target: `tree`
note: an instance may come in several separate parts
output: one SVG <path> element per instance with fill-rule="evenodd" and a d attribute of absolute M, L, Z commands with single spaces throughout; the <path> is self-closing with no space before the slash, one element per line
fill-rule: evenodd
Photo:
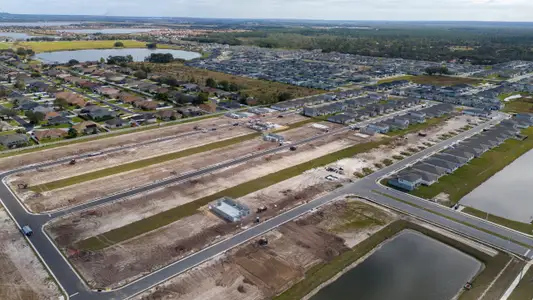
<path fill-rule="evenodd" d="M 56 98 L 54 101 L 54 105 L 62 110 L 64 110 L 68 105 L 68 101 L 67 103 L 66 99 L 60 98 Z"/>
<path fill-rule="evenodd" d="M 134 74 L 133 74 L 136 78 L 141 79 L 145 79 L 147 78 L 147 74 L 146 72 L 142 70 L 137 70 L 139 71 L 134 72 Z"/>
<path fill-rule="evenodd" d="M 20 56 L 25 56 L 27 53 L 25 48 L 19 47 L 18 49 L 17 47 L 16 54 Z"/>
<path fill-rule="evenodd" d="M 107 64 L 116 65 L 122 65 L 124 64 L 133 62 L 133 57 L 130 55 L 126 55 L 128 56 L 109 56 L 107 59 Z"/>
<path fill-rule="evenodd" d="M 31 77 L 34 78 L 42 77 L 41 76 L 41 74 L 37 71 L 35 71 L 31 73 Z"/>
<path fill-rule="evenodd" d="M 155 49 L 157 48 L 157 44 L 155 43 L 147 43 L 146 46 L 148 49 Z"/>
<path fill-rule="evenodd" d="M 201 93 L 196 97 L 195 97 L 192 103 L 194 105 L 199 105 L 204 103 L 208 101 L 209 100 L 208 95 L 207 93 Z"/>
<path fill-rule="evenodd" d="M 24 90 L 26 87 L 25 82 L 23 80 L 19 80 L 15 83 L 14 87 L 20 90 Z"/>
<path fill-rule="evenodd" d="M 75 59 L 70 59 L 67 64 L 70 66 L 73 66 L 79 64 L 79 61 Z"/>
<path fill-rule="evenodd" d="M 106 62 L 106 61 L 102 56 L 100 59 L 100 63 L 102 63 L 102 64 Z"/>
<path fill-rule="evenodd" d="M 15 110 L 11 109 L 3 109 L 0 111 L 0 115 L 4 116 L 10 119 L 14 117 L 17 114 Z"/>
<path fill-rule="evenodd" d="M 45 116 L 45 114 L 38 112 L 26 111 L 25 114 L 28 119 L 30 122 L 31 123 L 35 125 L 40 123 L 40 122 L 44 120 Z"/>
<path fill-rule="evenodd" d="M 225 91 L 229 91 L 230 89 L 230 83 L 226 80 L 222 80 L 224 81 L 220 81 L 219 84 L 220 88 Z"/>
<path fill-rule="evenodd" d="M 147 62 L 156 63 L 169 63 L 173 61 L 174 59 L 173 55 L 170 53 L 151 53 L 150 56 L 145 58 L 146 63 Z"/>
<path fill-rule="evenodd" d="M 69 127 L 68 134 L 68 138 L 75 138 L 79 135 L 78 134 L 77 130 L 71 127 L 70 129 Z"/>
<path fill-rule="evenodd" d="M 164 101 L 168 101 L 169 99 L 168 94 L 164 93 L 159 93 L 157 94 L 156 94 L 154 98 L 157 100 Z"/>
<path fill-rule="evenodd" d="M 278 94 L 278 101 L 285 101 L 293 98 L 293 95 L 291 93 L 287 92 L 282 92 Z"/>
<path fill-rule="evenodd" d="M 231 82 L 229 86 L 229 91 L 234 92 L 239 91 L 240 89 L 240 88 L 236 83 L 232 82 Z"/>
<path fill-rule="evenodd" d="M 123 42 L 119 41 L 118 41 L 114 43 L 114 47 L 124 47 L 124 46 Z"/>
<path fill-rule="evenodd" d="M 217 85 L 216 80 L 210 77 L 206 79 L 206 86 L 213 88 L 216 88 Z"/>

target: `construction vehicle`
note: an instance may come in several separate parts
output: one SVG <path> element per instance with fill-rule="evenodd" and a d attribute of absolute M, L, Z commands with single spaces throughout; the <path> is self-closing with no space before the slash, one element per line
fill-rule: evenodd
<path fill-rule="evenodd" d="M 260 238 L 258 241 L 258 245 L 263 246 L 269 245 L 268 244 L 268 239 L 264 237 Z"/>
<path fill-rule="evenodd" d="M 33 235 L 33 231 L 32 230 L 28 225 L 24 225 L 21 229 L 21 231 L 25 236 L 29 237 Z"/>
<path fill-rule="evenodd" d="M 76 160 L 74 159 L 72 159 L 69 163 L 69 165 L 75 165 L 76 164 Z"/>
<path fill-rule="evenodd" d="M 259 213 L 261 213 L 267 211 L 268 208 L 265 206 L 262 206 L 258 207 L 256 212 Z"/>
<path fill-rule="evenodd" d="M 297 147 L 296 146 L 292 146 L 288 149 L 290 149 L 290 151 L 296 151 L 297 149 Z"/>

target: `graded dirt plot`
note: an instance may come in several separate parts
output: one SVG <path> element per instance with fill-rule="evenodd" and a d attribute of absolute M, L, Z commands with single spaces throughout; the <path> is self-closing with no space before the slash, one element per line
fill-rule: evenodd
<path fill-rule="evenodd" d="M 277 147 L 277 143 L 265 142 L 260 137 L 256 139 L 198 154 L 189 156 L 136 170 L 81 183 L 55 190 L 36 193 L 30 190 L 18 190 L 19 196 L 30 209 L 37 211 L 48 211 L 85 202 L 114 193 L 194 170 L 202 169 L 213 164 L 243 156 L 255 152 Z M 239 166 L 232 166 L 239 169 L 230 171 L 234 173 L 249 170 L 247 175 L 239 177 L 231 185 L 235 185 L 245 179 L 250 180 L 298 163 L 344 148 L 357 143 L 359 139 L 344 133 L 324 137 L 303 146 L 297 151 L 284 151 L 261 158 L 253 160 Z M 298 129 L 292 129 L 285 134 L 288 138 L 297 133 Z M 258 168 L 258 164 L 270 163 L 270 165 Z M 13 181 L 13 189 L 16 190 L 18 181 Z M 228 185 L 219 182 L 221 190 Z M 305 128 L 307 136 L 311 133 Z M 99 189 L 93 189 L 96 185 Z"/>
<path fill-rule="evenodd" d="M 256 239 L 225 254 L 167 281 L 159 286 L 138 295 L 135 299 L 139 300 L 166 299 L 214 299 L 227 300 L 270 299 L 303 278 L 307 271 L 318 264 L 326 262 L 349 249 L 342 238 L 327 231 L 328 224 L 348 223 L 352 220 L 372 216 L 382 224 L 388 223 L 395 218 L 393 214 L 364 203 L 350 200 L 339 200 L 311 214 L 302 217 L 298 220 L 290 222 L 264 235 L 268 242 L 267 246 L 259 246 Z M 351 228 L 347 233 L 367 236 L 380 229 L 383 225 L 371 225 L 368 224 Z M 351 214 L 343 213 L 342 208 L 348 208 Z M 217 290 L 217 297 L 208 291 Z M 361 213 L 364 217 L 356 216 Z"/>
<path fill-rule="evenodd" d="M 0 158 L 0 171 L 4 171 L 16 168 L 21 166 L 49 161 L 96 151 L 100 151 L 104 149 L 134 144 L 159 138 L 168 137 L 193 131 L 196 125 L 202 128 L 212 128 L 212 127 L 232 124 L 234 121 L 226 117 L 219 117 L 177 125 L 167 126 L 136 132 L 91 141 L 83 142 L 35 152 Z"/>
<path fill-rule="evenodd" d="M 345 171 L 346 175 L 354 175 L 354 173 L 362 173 L 365 168 L 376 169 L 380 166 L 382 167 L 386 166 L 385 160 L 395 161 L 395 156 L 406 156 L 401 153 L 413 153 L 408 150 L 413 149 L 419 151 L 422 149 L 440 142 L 439 136 L 459 129 L 469 125 L 469 121 L 478 121 L 477 118 L 464 115 L 461 115 L 448 120 L 439 125 L 428 128 L 423 131 L 426 135 L 424 138 L 415 133 L 406 134 L 403 139 L 398 139 L 393 143 L 381 146 L 368 152 L 359 154 L 352 158 L 349 158 L 338 161 L 337 166 L 342 167 Z"/>
<path fill-rule="evenodd" d="M 60 293 L 53 280 L 46 271 L 8 215 L 4 209 L 0 208 L 0 245 L 0 299 L 11 300 L 9 299 L 32 300 L 38 300 L 59 299 Z"/>
<path fill-rule="evenodd" d="M 27 184 L 31 187 L 47 183 L 104 169 L 112 168 L 120 165 L 162 155 L 216 142 L 252 133 L 254 132 L 241 126 L 236 127 L 226 127 L 218 130 L 195 134 L 165 141 L 151 143 L 151 144 L 126 149 L 108 154 L 77 160 L 75 165 L 71 165 L 67 163 L 50 167 L 33 170 L 16 174 L 10 177 L 9 180 L 15 186 L 19 183 L 23 183 Z"/>

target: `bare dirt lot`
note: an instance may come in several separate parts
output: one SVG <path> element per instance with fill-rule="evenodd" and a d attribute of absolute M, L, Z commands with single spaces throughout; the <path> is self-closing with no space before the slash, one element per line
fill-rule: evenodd
<path fill-rule="evenodd" d="M 412 153 L 410 150 L 420 151 L 422 149 L 440 142 L 439 137 L 444 134 L 455 131 L 465 126 L 469 125 L 469 121 L 478 121 L 477 118 L 463 115 L 452 118 L 439 125 L 424 130 L 425 137 L 420 136 L 416 133 L 407 134 L 403 140 L 397 140 L 397 142 L 386 146 L 382 146 L 369 152 L 359 154 L 352 158 L 340 160 L 337 165 L 345 170 L 347 176 L 356 173 L 363 173 L 363 169 L 367 168 L 374 169 L 378 169 L 380 165 L 385 166 L 384 160 L 389 159 L 393 161 L 395 160 L 394 156 L 405 156 L 405 153 Z"/>
<path fill-rule="evenodd" d="M 331 228 L 338 230 L 339 225 L 353 224 L 355 220 L 365 220 L 369 217 L 375 218 L 378 223 L 362 222 L 357 226 L 345 227 L 341 232 L 348 236 L 367 236 L 378 230 L 388 223 L 395 219 L 395 215 L 391 213 L 361 202 L 348 200 L 339 200 L 299 219 L 288 223 L 268 233 L 264 236 L 269 241 L 267 246 L 259 246 L 256 240 L 235 249 L 230 252 L 176 277 L 140 295 L 136 299 L 148 300 L 163 299 L 207 299 L 228 300 L 269 299 L 278 294 L 302 278 L 307 270 L 319 263 L 326 262 L 348 249 L 343 238 L 339 237 Z M 217 290 L 216 294 L 209 293 L 213 289 Z M 207 274 L 211 276 L 201 276 Z"/>
<path fill-rule="evenodd" d="M 48 275 L 43 266 L 33 252 L 4 209 L 0 207 L 0 241 L 0 282 L 0 299 L 11 300 L 11 299 L 30 300 L 40 300 L 59 299 L 60 293 L 52 278 Z"/>
<path fill-rule="evenodd" d="M 4 158 L 0 158 L 0 171 L 10 170 L 21 166 L 83 154 L 105 149 L 129 145 L 165 137 L 177 135 L 192 131 L 197 126 L 205 129 L 232 124 L 236 122 L 246 122 L 248 119 L 236 120 L 225 117 L 215 117 L 217 118 L 206 119 L 188 123 L 161 127 L 143 131 L 125 134 L 117 136 L 90 141 L 29 153 Z M 257 118 L 275 122 L 281 125 L 284 125 L 304 120 L 305 118 L 299 115 L 293 114 L 287 116 L 283 118 L 275 118 L 280 113 L 273 113 L 263 117 Z"/>
<path fill-rule="evenodd" d="M 210 165 L 233 159 L 255 152 L 277 147 L 276 143 L 266 142 L 259 138 L 230 146 L 194 155 L 136 170 L 81 183 L 56 190 L 37 193 L 27 189 L 17 190 L 17 181 L 12 181 L 12 186 L 19 196 L 29 208 L 35 211 L 46 211 L 82 203 L 117 192 L 146 184 L 158 180 L 206 167 Z M 348 134 L 338 134 L 325 137 L 304 146 L 295 152 L 285 151 L 248 162 L 239 166 L 234 166 L 219 180 L 215 179 L 221 191 L 229 185 L 235 185 L 244 179 L 249 180 L 275 171 L 328 153 L 327 151 L 334 151 L 358 143 L 358 139 Z M 306 127 L 301 129 L 292 129 L 283 134 L 289 139 L 293 135 L 300 135 L 299 131 L 305 132 L 306 136 L 319 133 L 316 129 Z M 247 167 L 250 174 L 241 176 L 232 182 L 225 180 L 240 172 L 246 172 Z M 258 169 L 257 164 L 265 164 L 270 162 L 270 164 Z M 289 157 L 281 163 L 276 162 L 285 157 Z M 204 192 L 213 191 L 205 186 Z M 94 189 L 95 184 L 99 189 Z"/>

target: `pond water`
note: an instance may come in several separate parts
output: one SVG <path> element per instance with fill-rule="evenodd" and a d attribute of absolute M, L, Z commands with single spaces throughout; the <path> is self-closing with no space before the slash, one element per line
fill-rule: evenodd
<path fill-rule="evenodd" d="M 99 33 L 106 34 L 120 34 L 139 33 L 152 31 L 158 29 L 152 28 L 107 28 L 103 29 L 71 29 L 57 30 L 60 32 L 68 32 L 72 33 L 89 34 Z"/>
<path fill-rule="evenodd" d="M 467 206 L 502 217 L 524 223 L 529 223 L 533 221 L 533 201 L 530 200 L 533 193 L 533 172 L 531 172 L 531 166 L 533 166 L 533 149 L 517 159 L 509 165 L 486 181 L 471 192 L 461 199 L 460 204 Z"/>
<path fill-rule="evenodd" d="M 442 300 L 450 300 L 463 288 L 464 284 L 472 279 L 482 269 L 482 264 L 474 258 L 463 253 L 454 248 L 414 231 L 406 230 L 401 233 L 385 244 L 361 263 L 321 290 L 310 299 L 313 300 L 338 300 L 349 299 L 380 300 L 384 299 L 405 300 L 421 299 Z"/>
<path fill-rule="evenodd" d="M 49 63 L 53 62 L 62 63 L 67 63 L 69 60 L 74 59 L 81 62 L 86 61 L 98 61 L 101 57 L 106 58 L 110 56 L 123 56 L 132 55 L 135 62 L 136 61 L 142 61 L 152 53 L 171 53 L 176 58 L 188 60 L 200 57 L 201 53 L 170 49 L 158 49 L 152 50 L 145 48 L 132 48 L 128 49 L 96 49 L 86 50 L 62 51 L 38 53 L 35 57 L 41 61 Z"/>

